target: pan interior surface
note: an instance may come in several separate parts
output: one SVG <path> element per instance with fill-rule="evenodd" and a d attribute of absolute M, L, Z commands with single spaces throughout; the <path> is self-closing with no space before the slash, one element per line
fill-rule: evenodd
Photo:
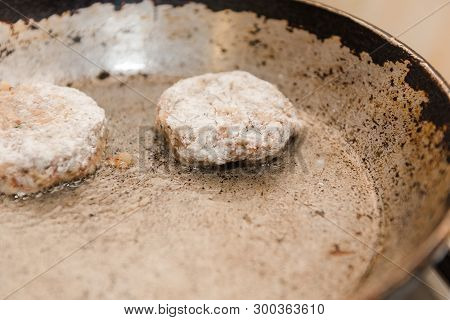
<path fill-rule="evenodd" d="M 44 279 L 18 293 L 16 297 L 47 297 L 57 282 L 60 297 L 109 298 L 136 298 L 144 296 L 154 298 L 251 298 L 337 297 L 350 293 L 370 264 L 373 254 L 361 243 L 353 241 L 352 234 L 360 234 L 364 242 L 376 247 L 379 220 L 373 188 L 357 156 L 336 131 L 314 119 L 309 119 L 308 133 L 295 155 L 287 154 L 263 168 L 239 168 L 208 171 L 183 168 L 172 162 L 155 137 L 153 128 L 155 109 L 148 101 L 114 79 L 92 79 L 72 84 L 93 97 L 107 112 L 110 130 L 108 156 L 121 152 L 130 153 L 138 162 L 126 171 L 105 166 L 97 174 L 77 187 L 23 200 L 3 199 L 2 215 L 15 230 L 2 234 L 2 238 L 20 242 L 38 253 L 24 256 L 22 249 L 10 244 L 8 251 L 16 262 L 31 269 L 30 261 L 40 261 L 44 257 L 55 257 L 55 249 L 70 252 L 74 245 L 90 238 L 117 221 L 125 220 L 94 244 L 51 272 L 54 280 Z M 125 79 L 127 84 L 154 101 L 165 87 L 173 82 L 175 78 L 138 76 Z M 11 290 L 24 273 L 11 271 L 7 280 Z M 353 233 L 336 232 L 334 222 Z M 44 233 L 49 236 L 37 244 L 37 239 Z M 12 261 L 6 261 L 5 269 Z M 126 291 L 132 285 L 133 292 Z"/>
<path fill-rule="evenodd" d="M 408 62 L 388 62 L 382 66 L 374 64 L 367 53 L 356 56 L 335 37 L 323 40 L 306 31 L 288 27 L 286 21 L 266 19 L 249 12 L 213 11 L 198 3 L 175 7 L 144 2 L 128 4 L 116 12 L 111 4 L 95 4 L 71 14 L 54 15 L 38 22 L 50 35 L 21 21 L 12 26 L 0 25 L 0 34 L 11 52 L 0 60 L 0 76 L 14 84 L 23 81 L 48 81 L 77 88 L 94 98 L 107 114 L 109 131 L 107 159 L 125 151 L 135 160 L 129 168 L 123 169 L 105 163 L 93 177 L 21 199 L 0 195 L 0 271 L 0 295 L 12 298 L 169 299 L 318 299 L 349 297 L 391 267 L 377 253 L 384 252 L 398 262 L 428 233 L 441 217 L 439 210 L 425 218 L 415 217 L 413 211 L 441 202 L 444 193 L 427 194 L 449 182 L 448 169 L 440 161 L 440 151 L 419 145 L 424 137 L 437 143 L 443 134 L 430 124 L 418 133 L 411 117 L 418 117 L 421 102 L 426 101 L 425 93 L 413 89 L 404 83 Z M 243 69 L 277 85 L 296 107 L 299 115 L 306 123 L 306 131 L 278 158 L 263 167 L 219 168 L 215 170 L 191 169 L 181 166 L 172 160 L 154 131 L 155 103 L 162 91 L 180 79 L 198 74 Z M 401 228 L 411 229 L 427 220 L 421 232 L 401 238 L 393 235 Z M 340 73 L 346 75 L 331 82 L 326 79 Z M 23 284 L 42 273 L 39 277 L 22 288 Z M 396 257 L 393 252 L 396 246 L 400 249 Z M 421 137 L 408 135 L 411 130 Z"/>

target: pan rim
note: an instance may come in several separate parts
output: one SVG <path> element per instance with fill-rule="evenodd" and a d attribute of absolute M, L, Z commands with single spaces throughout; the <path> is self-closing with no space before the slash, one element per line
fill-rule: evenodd
<path fill-rule="evenodd" d="M 374 25 L 345 11 L 311 0 L 291 0 L 295 2 L 303 2 L 308 4 L 348 18 L 368 29 L 368 30 L 378 34 L 388 42 L 398 47 L 403 50 L 412 57 L 418 60 L 425 71 L 431 79 L 434 79 L 441 89 L 447 96 L 450 100 L 450 86 L 443 77 L 427 60 L 396 37 Z M 431 262 L 433 254 L 446 240 L 450 232 L 450 208 L 446 208 L 443 217 L 439 223 L 423 243 L 410 255 L 405 259 L 408 265 L 403 267 L 411 273 L 419 269 L 424 265 Z M 396 272 L 387 274 L 384 281 L 380 281 L 368 290 L 363 291 L 363 295 L 358 297 L 358 289 L 350 295 L 349 299 L 375 299 L 385 297 L 410 279 L 411 275 L 402 270 L 397 267 Z"/>
<path fill-rule="evenodd" d="M 289 0 L 293 2 L 302 2 L 312 6 L 350 19 L 354 22 L 360 25 L 369 31 L 377 34 L 387 42 L 404 51 L 407 55 L 416 60 L 420 63 L 421 71 L 429 77 L 429 81 L 435 81 L 442 94 L 447 96 L 450 100 L 450 86 L 438 71 L 431 66 L 425 59 L 400 40 L 372 24 L 364 20 L 354 16 L 346 12 L 318 2 L 310 0 Z M 450 208 L 447 206 L 444 210 L 442 217 L 432 232 L 427 236 L 426 240 L 417 247 L 416 250 L 405 259 L 407 266 L 404 267 L 408 270 L 413 271 L 428 262 L 435 250 L 445 241 L 450 229 Z M 363 299 L 371 299 L 383 297 L 399 286 L 411 276 L 398 268 L 396 271 L 388 274 L 385 277 L 386 282 L 382 281 L 374 285 L 369 290 L 362 290 L 362 295 L 356 298 Z M 164 1 L 152 0 L 155 5 L 164 4 Z M 181 1 L 181 3 L 186 4 L 190 2 L 195 2 L 204 3 L 201 1 L 194 1 Z M 358 294 L 359 290 L 354 293 Z M 351 297 L 356 295 L 353 293 Z"/>

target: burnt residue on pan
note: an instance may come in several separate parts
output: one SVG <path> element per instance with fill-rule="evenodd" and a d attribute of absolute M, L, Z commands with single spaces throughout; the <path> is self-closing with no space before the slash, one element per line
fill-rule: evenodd
<path fill-rule="evenodd" d="M 318 39 L 324 40 L 334 36 L 340 37 L 342 45 L 348 47 L 357 56 L 363 52 L 369 53 L 373 62 L 381 66 L 386 62 L 409 61 L 409 71 L 404 81 L 416 90 L 423 90 L 428 95 L 428 101 L 422 104 L 421 120 L 433 122 L 444 130 L 445 134 L 442 142 L 448 153 L 450 149 L 450 111 L 448 107 L 450 103 L 449 97 L 442 86 L 421 64 L 419 59 L 396 44 L 387 41 L 385 36 L 376 32 L 367 32 L 368 25 L 363 25 L 350 18 L 325 9 L 319 8 L 315 5 L 298 1 L 287 0 L 273 1 L 269 0 L 252 2 L 236 0 L 196 0 L 192 1 L 176 0 L 152 0 L 157 5 L 167 4 L 177 6 L 193 2 L 204 4 L 213 11 L 232 10 L 236 12 L 253 12 L 265 18 L 286 20 L 288 24 L 286 28 L 290 31 L 294 28 L 300 28 L 308 31 L 316 35 Z M 0 21 L 14 22 L 25 17 L 39 20 L 48 16 L 65 12 L 75 13 L 78 9 L 83 8 L 98 2 L 103 3 L 114 3 L 117 10 L 127 3 L 138 3 L 142 0 L 112 1 L 96 1 L 92 0 L 84 1 L 42 1 L 38 3 L 27 1 L 9 1 L 10 6 L 17 10 L 6 7 L 4 3 L 0 5 L 3 9 L 0 15 Z M 447 159 L 450 163 L 450 152 Z M 438 74 L 435 70 L 431 72 Z"/>
<path fill-rule="evenodd" d="M 77 258 L 81 264 L 95 261 L 94 271 L 68 265 L 57 278 L 66 280 L 60 297 L 79 296 L 86 290 L 91 297 L 118 297 L 127 284 L 113 283 L 96 275 L 101 269 L 119 279 L 145 270 L 141 284 L 135 284 L 129 298 L 149 294 L 155 297 L 261 297 L 336 297 L 344 295 L 353 289 L 370 264 L 374 255 L 361 243 L 352 241 L 351 235 L 356 236 L 372 246 L 381 249 L 379 241 L 381 216 L 377 208 L 373 184 L 359 157 L 344 140 L 337 130 L 303 113 L 299 114 L 308 124 L 307 134 L 299 145 L 291 144 L 279 158 L 258 166 L 236 164 L 214 168 L 185 168 L 175 161 L 153 127 L 155 110 L 149 101 L 131 91 L 115 78 L 75 80 L 72 85 L 93 97 L 106 111 L 109 122 L 109 133 L 106 163 L 94 176 L 79 184 L 22 199 L 0 198 L 1 239 L 8 243 L 19 239 L 34 248 L 33 252 L 50 257 L 56 248 L 63 250 L 82 233 L 89 238 L 117 219 L 136 212 L 128 223 L 118 226 L 116 236 L 106 239 L 90 252 L 84 252 Z M 162 91 L 178 79 L 155 75 L 120 78 L 150 99 L 155 101 Z M 20 250 L 11 246 L 7 253 L 20 265 L 36 254 L 22 255 Z M 138 160 L 125 168 L 115 162 L 116 155 L 126 153 Z M 53 230 L 43 242 L 31 245 L 28 239 L 41 234 L 46 230 Z M 6 288 L 11 288 L 23 271 L 9 272 Z M 45 290 L 17 292 L 16 297 L 32 294 L 43 297 Z M 337 223 L 352 235 L 335 231 L 335 226 L 327 221 Z M 56 247 L 51 246 L 65 233 L 67 239 Z M 0 263 L 0 269 L 6 268 L 12 261 L 6 259 Z M 68 273 L 75 274 L 80 281 L 68 281 Z M 100 289 L 106 285 L 112 285 L 108 293 Z M 317 277 L 331 280 L 317 284 Z M 85 282 L 91 277 L 98 279 L 91 283 Z M 17 235 L 25 229 L 26 237 Z M 75 235 L 70 232 L 74 227 L 78 230 Z"/>
<path fill-rule="evenodd" d="M 11 291 L 17 279 L 37 273 L 39 266 L 29 261 L 49 260 L 122 218 L 130 216 L 129 220 L 93 246 L 45 278 L 17 293 L 16 297 L 47 297 L 57 284 L 61 297 L 122 298 L 152 297 L 157 298 L 275 298 L 373 297 L 406 275 L 395 264 L 408 269 L 424 257 L 421 246 L 445 220 L 450 181 L 447 144 L 449 104 L 446 84 L 416 56 L 396 43 L 386 43 L 386 37 L 371 27 L 314 5 L 291 1 L 234 1 L 159 1 L 125 5 L 118 11 L 110 4 L 97 4 L 84 8 L 91 1 L 49 5 L 41 11 L 27 11 L 37 19 L 72 8 L 80 8 L 72 14 L 54 15 L 38 22 L 47 30 L 52 29 L 51 37 L 23 21 L 4 28 L 1 50 L 12 53 L 0 57 L 0 76 L 14 83 L 24 78 L 69 83 L 91 95 L 106 109 L 110 122 L 109 157 L 126 152 L 138 161 L 124 171 L 107 165 L 85 183 L 24 201 L 0 197 L 0 236 L 8 249 L 7 259 L 0 261 L 0 270 L 19 264 L 28 266 L 28 270 L 19 269 L 1 282 Z M 217 171 L 189 170 L 172 161 L 153 131 L 154 103 L 162 91 L 178 79 L 196 74 L 241 68 L 274 83 L 290 98 L 309 125 L 305 139 L 295 150 L 295 157 L 283 156 L 261 171 L 225 169 Z M 51 38 L 55 35 L 97 64 L 90 64 Z M 27 244 L 27 256 L 15 243 Z M 135 28 L 129 28 L 129 17 L 138 22 Z M 6 19 L 7 11 L 0 11 L 0 19 Z M 127 290 L 131 282 L 135 291 Z"/>
<path fill-rule="evenodd" d="M 431 121 L 445 130 L 444 146 L 450 151 L 450 102 L 449 97 L 444 88 L 420 64 L 420 60 L 396 44 L 387 41 L 385 36 L 375 32 L 367 33 L 367 26 L 356 22 L 350 18 L 325 9 L 319 9 L 316 5 L 290 0 L 270 1 L 272 0 L 254 2 L 235 0 L 230 1 L 204 0 L 187 1 L 155 0 L 155 4 L 183 5 L 190 2 L 202 3 L 212 10 L 219 11 L 228 9 L 238 12 L 253 12 L 268 19 L 275 19 L 286 20 L 288 24 L 287 29 L 300 28 L 311 32 L 319 39 L 324 40 L 334 36 L 340 37 L 342 45 L 351 49 L 352 53 L 358 56 L 363 52 L 369 53 L 373 63 L 382 66 L 385 62 L 409 61 L 409 71 L 404 81 L 416 90 L 423 90 L 428 95 L 428 101 L 422 104 L 421 121 Z"/>

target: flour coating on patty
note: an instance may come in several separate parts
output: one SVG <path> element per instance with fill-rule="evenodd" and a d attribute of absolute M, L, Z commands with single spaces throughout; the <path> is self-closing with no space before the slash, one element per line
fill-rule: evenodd
<path fill-rule="evenodd" d="M 272 84 L 243 71 L 233 71 L 197 76 L 179 81 L 165 91 L 159 99 L 156 122 L 157 126 L 163 133 L 175 155 L 180 162 L 189 164 L 218 165 L 238 161 L 257 161 L 274 157 L 285 147 L 288 142 L 298 131 L 301 126 L 291 102 Z"/>
<path fill-rule="evenodd" d="M 94 100 L 78 90 L 71 88 L 42 83 L 36 84 L 24 84 L 12 87 L 2 82 L 0 90 L 0 192 L 8 194 L 36 192 L 61 182 L 79 178 L 94 172 L 101 161 L 106 142 L 106 120 L 104 110 L 98 106 Z"/>

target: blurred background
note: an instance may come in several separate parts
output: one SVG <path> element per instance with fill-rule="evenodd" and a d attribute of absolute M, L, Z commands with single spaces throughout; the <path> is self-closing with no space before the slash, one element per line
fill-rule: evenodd
<path fill-rule="evenodd" d="M 366 21 L 371 23 L 399 39 L 427 60 L 444 78 L 448 82 L 450 82 L 450 1 L 446 0 L 375 0 L 371 1 L 353 0 L 318 0 L 322 3 L 340 9 Z M 436 10 L 434 14 L 419 23 L 418 22 Z M 404 31 L 417 23 L 418 24 L 406 32 Z"/>

